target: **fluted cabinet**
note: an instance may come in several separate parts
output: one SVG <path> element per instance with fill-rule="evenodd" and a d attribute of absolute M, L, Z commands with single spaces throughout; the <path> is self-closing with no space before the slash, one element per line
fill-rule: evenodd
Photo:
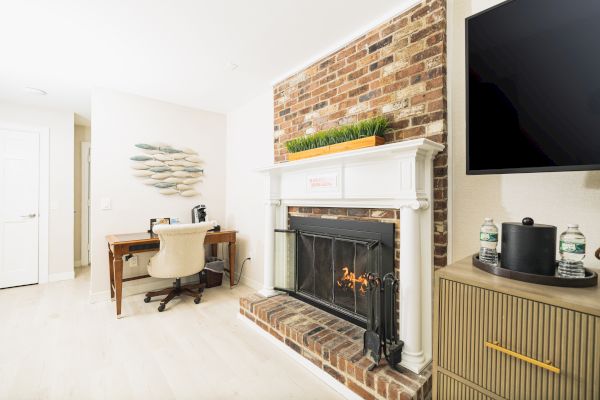
<path fill-rule="evenodd" d="M 434 399 L 600 399 L 600 292 L 599 288 L 561 288 L 524 283 L 488 274 L 473 267 L 469 258 L 437 271 L 435 279 L 434 320 Z"/>

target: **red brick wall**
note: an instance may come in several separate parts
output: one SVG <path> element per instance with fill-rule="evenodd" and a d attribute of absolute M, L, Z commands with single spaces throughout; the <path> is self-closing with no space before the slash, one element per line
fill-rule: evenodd
<path fill-rule="evenodd" d="M 446 76 L 446 0 L 423 0 L 420 4 L 352 41 L 343 48 L 279 83 L 274 86 L 274 103 L 275 123 L 274 154 L 276 162 L 284 162 L 288 159 L 284 143 L 290 139 L 332 127 L 351 123 L 378 115 L 385 115 L 391 121 L 391 129 L 386 138 L 387 143 L 422 137 L 447 145 Z M 434 176 L 435 266 L 445 266 L 447 261 L 447 149 L 434 160 Z"/>

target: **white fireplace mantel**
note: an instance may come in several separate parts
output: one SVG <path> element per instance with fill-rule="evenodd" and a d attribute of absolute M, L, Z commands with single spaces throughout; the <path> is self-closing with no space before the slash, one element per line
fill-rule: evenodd
<path fill-rule="evenodd" d="M 415 139 L 390 144 L 273 165 L 261 170 L 265 175 L 266 207 L 264 285 L 261 293 L 266 296 L 274 295 L 275 264 L 274 245 L 274 230 L 287 228 L 288 206 L 363 208 L 383 208 L 400 210 L 400 337 L 404 342 L 401 365 L 419 374 L 432 359 L 432 292 L 433 270 L 433 211 L 431 206 L 433 187 L 433 157 L 445 147 L 427 139 Z"/>

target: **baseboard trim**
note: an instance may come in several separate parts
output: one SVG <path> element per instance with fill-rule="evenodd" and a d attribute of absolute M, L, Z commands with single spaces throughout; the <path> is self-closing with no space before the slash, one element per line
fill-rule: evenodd
<path fill-rule="evenodd" d="M 49 274 L 49 278 L 48 281 L 50 282 L 54 282 L 66 280 L 74 279 L 75 276 L 74 271 L 68 271 L 64 272 L 58 273 L 53 273 Z"/>
<path fill-rule="evenodd" d="M 239 313 L 237 318 L 245 323 L 245 324 L 277 347 L 308 370 L 314 375 L 341 395 L 348 400 L 361 400 L 363 399 L 354 392 L 308 360 L 262 329 L 249 319 Z"/>
<path fill-rule="evenodd" d="M 248 277 L 244 276 L 242 276 L 239 283 L 242 285 L 250 287 L 258 291 L 263 287 L 262 283 Z"/>

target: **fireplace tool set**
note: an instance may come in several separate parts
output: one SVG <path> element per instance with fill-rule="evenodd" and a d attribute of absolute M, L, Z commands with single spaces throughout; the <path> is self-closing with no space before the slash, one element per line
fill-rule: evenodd
<path fill-rule="evenodd" d="M 364 345 L 363 354 L 371 358 L 375 362 L 368 370 L 372 370 L 378 366 L 383 355 L 391 367 L 396 369 L 398 364 L 401 360 L 401 354 L 404 342 L 399 339 L 394 312 L 398 290 L 398 280 L 394 277 L 393 273 L 387 273 L 381 278 L 375 273 L 371 272 L 366 275 L 368 281 L 367 294 L 369 298 L 369 307 L 367 318 L 367 328 L 364 334 Z"/>

